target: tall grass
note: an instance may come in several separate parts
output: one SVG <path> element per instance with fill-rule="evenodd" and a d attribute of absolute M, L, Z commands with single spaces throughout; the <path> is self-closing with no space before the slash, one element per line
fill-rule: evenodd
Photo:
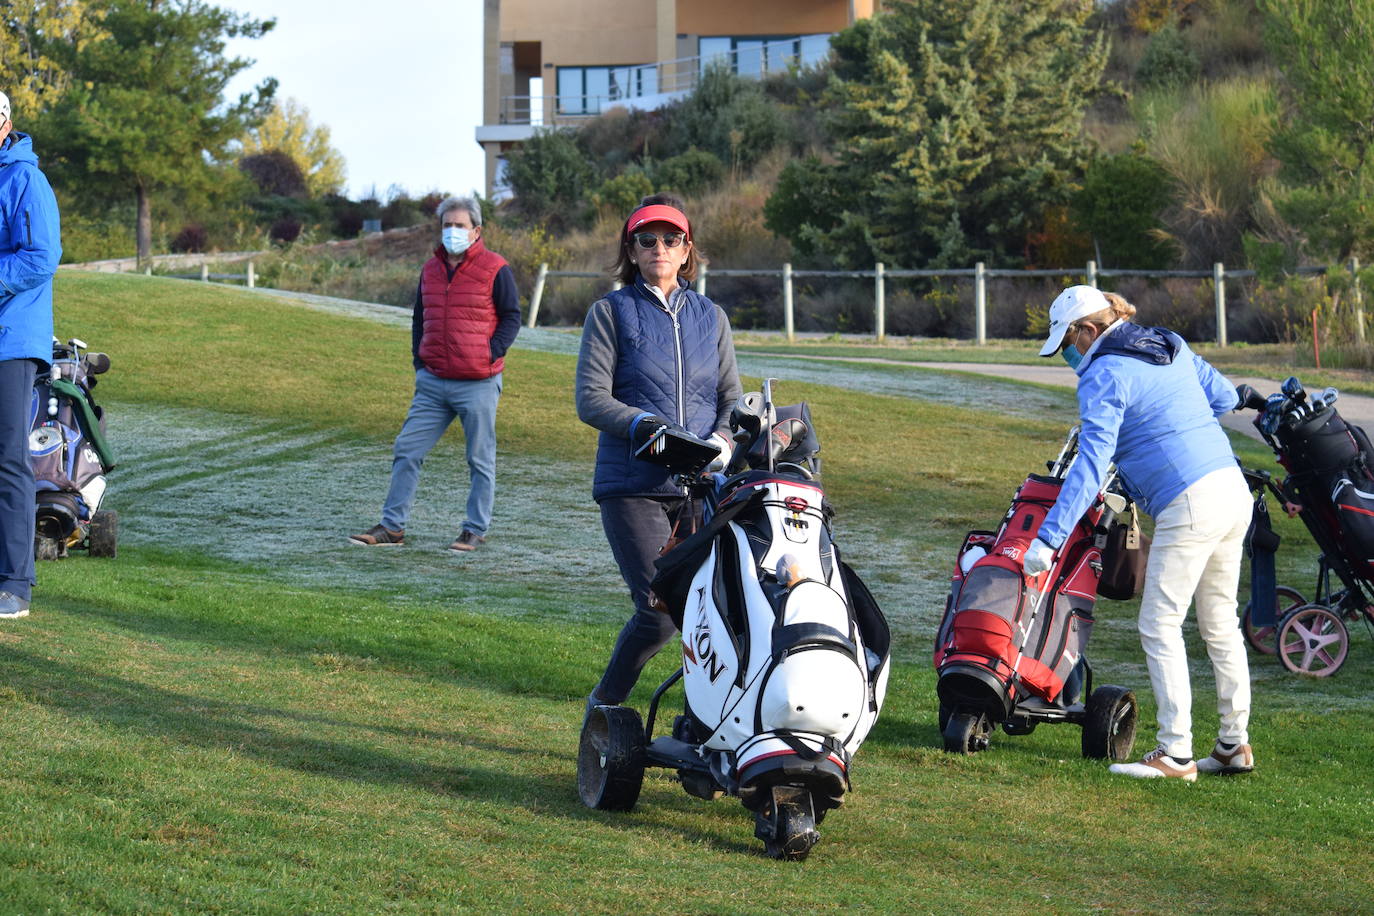
<path fill-rule="evenodd" d="M 1275 168 L 1266 151 L 1266 143 L 1277 125 L 1278 111 L 1273 87 L 1264 79 L 1241 78 L 1174 91 L 1140 92 L 1131 107 L 1142 127 L 1149 154 L 1165 168 L 1175 183 L 1175 204 L 1162 215 L 1170 236 L 1182 252 L 1181 266 L 1197 269 L 1210 267 L 1213 262 L 1238 263 L 1243 260 L 1242 234 L 1250 225 L 1258 181 Z"/>

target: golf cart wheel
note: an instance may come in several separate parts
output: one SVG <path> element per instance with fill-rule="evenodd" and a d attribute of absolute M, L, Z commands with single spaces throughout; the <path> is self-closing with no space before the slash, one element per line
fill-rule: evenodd
<path fill-rule="evenodd" d="M 820 838 L 816 825 L 813 800 L 806 789 L 795 786 L 778 785 L 773 787 L 768 799 L 756 815 L 756 837 L 764 841 L 766 854 L 771 858 L 798 862 L 804 860 Z"/>
<path fill-rule="evenodd" d="M 947 752 L 968 755 L 986 750 L 989 745 L 990 726 L 983 713 L 957 712 L 952 714 L 943 732 L 944 748 Z"/>
<path fill-rule="evenodd" d="M 40 536 L 35 538 L 35 560 L 43 561 L 58 560 L 61 555 L 61 543 L 56 539 Z"/>
<path fill-rule="evenodd" d="M 631 708 L 618 706 L 597 706 L 590 711 L 582 730 L 578 754 L 577 777 L 579 796 L 586 806 L 599 810 L 628 811 L 633 808 L 640 794 L 646 765 L 644 729 L 639 714 Z"/>
<path fill-rule="evenodd" d="M 95 557 L 114 558 L 117 554 L 118 516 L 116 512 L 111 510 L 97 510 L 91 517 L 88 535 L 89 555 Z"/>
<path fill-rule="evenodd" d="M 1312 677 L 1326 677 L 1335 674 L 1345 660 L 1349 646 L 1348 631 L 1339 614 L 1324 605 L 1310 604 L 1291 611 L 1279 622 L 1276 638 L 1277 652 L 1281 663 L 1288 671 Z"/>
<path fill-rule="evenodd" d="M 1082 755 L 1086 758 L 1124 761 L 1131 758 L 1137 723 L 1137 707 L 1134 693 L 1126 688 L 1114 685 L 1105 685 L 1093 691 L 1086 704 L 1081 739 Z"/>
<path fill-rule="evenodd" d="M 943 734 L 948 725 L 952 712 L 950 708 L 943 703 L 940 703 L 938 711 L 938 723 L 940 731 Z"/>
<path fill-rule="evenodd" d="M 1242 628 L 1246 642 L 1257 652 L 1268 655 L 1276 655 L 1275 635 L 1280 621 L 1291 611 L 1307 603 L 1305 598 L 1295 589 L 1285 586 L 1278 586 L 1276 590 L 1277 606 L 1273 625 L 1257 626 L 1252 622 L 1252 603 L 1247 603 L 1242 615 Z"/>

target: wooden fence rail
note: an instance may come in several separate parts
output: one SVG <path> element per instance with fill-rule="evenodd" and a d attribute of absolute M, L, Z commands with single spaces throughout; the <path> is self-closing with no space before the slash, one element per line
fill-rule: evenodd
<path fill-rule="evenodd" d="M 1227 346 L 1225 285 L 1227 281 L 1255 277 L 1253 269 L 1228 270 L 1219 262 L 1210 270 L 1156 270 L 1101 268 L 1092 260 L 1083 268 L 1041 269 L 1028 270 L 987 268 L 982 261 L 969 268 L 925 269 L 890 269 L 880 262 L 871 270 L 796 270 L 787 262 L 779 269 L 709 269 L 703 264 L 699 267 L 694 289 L 705 296 L 708 277 L 781 277 L 784 329 L 788 342 L 795 341 L 794 280 L 798 278 L 872 278 L 874 282 L 874 338 L 881 343 L 885 338 L 886 302 L 885 288 L 887 279 L 969 277 L 974 279 L 975 338 L 978 345 L 986 344 L 986 281 L 990 278 L 1056 277 L 1082 277 L 1085 283 L 1096 287 L 1102 277 L 1191 278 L 1212 279 L 1216 314 L 1216 343 Z M 539 269 L 530 301 L 527 325 L 535 328 L 544 291 L 549 278 L 607 278 L 601 272 L 550 270 L 544 262 Z M 1358 274 L 1359 262 L 1353 259 L 1349 266 L 1355 281 L 1353 298 L 1358 335 L 1364 339 L 1364 319 Z M 1297 268 L 1298 274 L 1325 274 L 1325 267 Z M 620 288 L 619 282 L 612 282 L 612 288 Z"/>

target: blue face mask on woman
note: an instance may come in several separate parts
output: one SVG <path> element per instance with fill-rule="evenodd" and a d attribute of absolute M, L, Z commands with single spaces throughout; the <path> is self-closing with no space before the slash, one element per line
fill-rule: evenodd
<path fill-rule="evenodd" d="M 1083 359 L 1083 355 L 1070 343 L 1061 351 L 1061 355 L 1066 364 L 1072 369 L 1076 370 Z"/>

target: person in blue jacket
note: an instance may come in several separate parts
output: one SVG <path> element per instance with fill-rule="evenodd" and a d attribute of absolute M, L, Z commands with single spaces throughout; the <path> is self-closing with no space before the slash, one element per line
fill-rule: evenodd
<path fill-rule="evenodd" d="M 689 287 L 699 265 L 693 230 L 679 199 L 661 193 L 644 198 L 622 227 L 614 271 L 622 286 L 592 305 L 584 322 L 576 374 L 576 405 L 579 419 L 599 430 L 593 489 L 612 554 L 630 591 L 634 612 L 620 634 L 604 674 L 588 698 L 585 709 L 624 702 L 645 665 L 677 632 L 670 616 L 649 603 L 655 560 L 670 535 L 672 516 L 685 498 L 664 468 L 633 458 L 633 452 L 666 425 L 674 425 L 702 438 L 712 438 L 727 457 L 730 413 L 741 393 L 729 321 L 723 309 Z"/>
<path fill-rule="evenodd" d="M 34 582 L 35 480 L 29 457 L 29 414 L 36 371 L 49 367 L 53 337 L 52 279 L 61 256 L 59 214 L 54 193 L 39 167 L 30 136 L 13 130 L 9 98 L 0 91 L 0 618 L 27 617 Z"/>
<path fill-rule="evenodd" d="M 1143 778 L 1171 777 L 1194 781 L 1199 773 L 1246 773 L 1255 766 L 1247 730 L 1251 698 L 1246 654 L 1235 608 L 1243 542 L 1252 514 L 1251 497 L 1228 440 L 1216 418 L 1238 406 L 1237 389 L 1172 331 L 1133 324 L 1136 309 L 1122 298 L 1085 285 L 1065 289 L 1050 307 L 1051 326 L 1040 356 L 1061 355 L 1077 374 L 1080 423 L 1079 454 L 1065 478 L 1059 497 L 1025 554 L 1025 574 L 1038 576 L 1050 567 L 1052 556 L 1101 489 L 1108 463 L 1114 463 L 1130 497 L 1156 521 L 1138 623 L 1158 711 L 1158 746 L 1138 762 L 1111 765 L 1112 772 Z M 1195 601 L 1197 628 L 1205 643 L 1215 676 L 1220 727 L 1217 741 L 1208 757 L 1194 762 L 1191 726 L 1191 692 L 1182 625 L 1190 604 Z"/>

